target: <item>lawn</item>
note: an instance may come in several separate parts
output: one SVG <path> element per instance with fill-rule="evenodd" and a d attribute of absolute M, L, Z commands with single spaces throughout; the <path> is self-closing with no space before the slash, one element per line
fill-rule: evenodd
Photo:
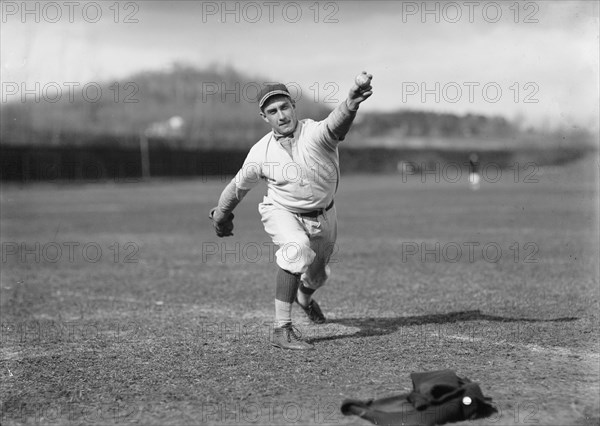
<path fill-rule="evenodd" d="M 228 180 L 220 178 L 119 183 L 2 184 L 1 231 L 2 248 L 1 301 L 2 345 L 0 394 L 3 424 L 110 424 L 135 423 L 147 425 L 316 424 L 369 424 L 358 417 L 344 417 L 338 409 L 344 398 L 370 399 L 399 394 L 411 390 L 410 373 L 448 368 L 480 384 L 485 396 L 491 396 L 500 413 L 468 424 L 503 425 L 523 424 L 590 425 L 599 423 L 599 352 L 598 339 L 599 281 L 597 158 L 592 158 L 557 168 L 536 169 L 535 179 L 525 179 L 508 169 L 497 182 L 483 181 L 480 190 L 470 190 L 465 178 L 456 183 L 417 176 L 343 176 L 336 199 L 340 234 L 333 260 L 331 281 L 315 295 L 330 321 L 314 327 L 295 309 L 295 322 L 317 349 L 308 353 L 286 352 L 269 346 L 268 340 L 274 308 L 275 251 L 263 230 L 257 208 L 265 187 L 253 190 L 236 210 L 234 237 L 217 239 L 206 216 Z"/>

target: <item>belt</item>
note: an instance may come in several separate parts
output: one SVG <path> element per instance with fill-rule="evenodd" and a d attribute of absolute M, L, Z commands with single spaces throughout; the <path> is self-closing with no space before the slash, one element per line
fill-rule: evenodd
<path fill-rule="evenodd" d="M 298 213 L 299 216 L 304 217 L 308 217 L 315 218 L 325 213 L 325 212 L 330 210 L 334 205 L 334 201 L 332 199 L 331 203 L 326 207 L 327 208 L 314 210 L 306 213 Z"/>

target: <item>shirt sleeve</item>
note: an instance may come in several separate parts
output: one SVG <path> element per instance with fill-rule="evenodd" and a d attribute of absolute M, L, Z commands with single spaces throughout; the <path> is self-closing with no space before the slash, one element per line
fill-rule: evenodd
<path fill-rule="evenodd" d="M 356 110 L 350 110 L 347 105 L 346 101 L 344 101 L 333 110 L 326 119 L 320 122 L 317 129 L 317 141 L 334 149 L 339 142 L 343 141 L 352 124 L 357 112 Z"/>
<path fill-rule="evenodd" d="M 263 178 L 262 167 L 262 160 L 258 154 L 257 146 L 256 146 L 251 149 L 242 166 L 236 175 L 234 179 L 235 184 L 238 189 L 247 191 L 255 187 Z"/>
<path fill-rule="evenodd" d="M 219 199 L 218 208 L 222 215 L 226 216 L 234 210 L 248 192 L 260 182 L 263 177 L 262 170 L 262 162 L 255 146 L 253 147 L 248 154 L 242 166 L 236 175 L 223 190 Z"/>
<path fill-rule="evenodd" d="M 242 200 L 249 190 L 238 189 L 235 183 L 235 179 L 232 179 L 228 185 L 224 189 L 219 199 L 218 208 L 223 216 L 228 216 Z"/>

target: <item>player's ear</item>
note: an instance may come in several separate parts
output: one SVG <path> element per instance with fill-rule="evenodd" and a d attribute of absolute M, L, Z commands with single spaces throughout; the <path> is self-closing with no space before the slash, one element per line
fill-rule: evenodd
<path fill-rule="evenodd" d="M 266 116 L 262 110 L 259 113 L 259 114 L 264 121 L 268 123 L 269 123 L 269 122 Z"/>

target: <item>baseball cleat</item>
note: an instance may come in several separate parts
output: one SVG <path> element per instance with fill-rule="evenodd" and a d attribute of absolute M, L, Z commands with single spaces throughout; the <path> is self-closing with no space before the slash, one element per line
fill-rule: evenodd
<path fill-rule="evenodd" d="M 291 323 L 282 327 L 274 327 L 271 339 L 271 344 L 276 347 L 283 349 L 300 350 L 310 350 L 315 349 L 313 345 L 301 340 L 301 334 Z"/>
<path fill-rule="evenodd" d="M 310 303 L 306 307 L 299 303 L 297 296 L 295 302 L 304 310 L 310 321 L 316 324 L 321 324 L 327 321 L 320 307 L 315 300 L 311 299 Z"/>

